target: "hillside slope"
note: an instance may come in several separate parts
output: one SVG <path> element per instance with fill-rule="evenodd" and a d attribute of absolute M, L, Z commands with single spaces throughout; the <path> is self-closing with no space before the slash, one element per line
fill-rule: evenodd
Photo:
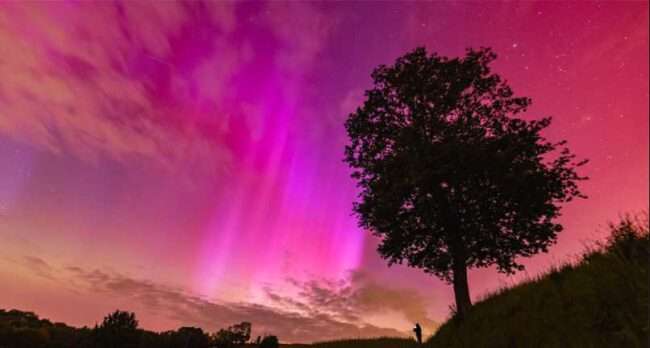
<path fill-rule="evenodd" d="M 483 347 L 490 348 L 527 347 L 648 347 L 648 268 L 650 251 L 647 219 L 640 221 L 626 218 L 619 225 L 611 226 L 612 234 L 609 241 L 586 254 L 581 262 L 576 265 L 566 265 L 539 278 L 502 291 L 487 298 L 474 306 L 468 318 L 462 323 L 453 318 L 444 324 L 426 346 L 438 348 Z"/>

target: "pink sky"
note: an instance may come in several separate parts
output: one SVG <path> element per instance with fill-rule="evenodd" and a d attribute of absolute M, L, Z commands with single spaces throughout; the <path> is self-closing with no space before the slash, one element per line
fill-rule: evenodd
<path fill-rule="evenodd" d="M 546 135 L 553 140 L 566 139 L 577 156 L 591 160 L 582 173 L 592 178 L 581 187 L 590 198 L 567 205 L 561 220 L 566 229 L 550 252 L 525 261 L 528 271 L 508 279 L 489 269 L 470 273 L 470 285 L 474 298 L 576 256 L 590 240 L 602 238 L 605 224 L 624 213 L 648 210 L 648 2 L 595 3 L 329 3 L 307 2 L 276 3 L 70 2 L 44 3 L 0 3 L 0 176 L 0 308 L 30 309 L 50 319 L 76 325 L 92 325 L 116 307 L 136 311 L 144 328 L 163 330 L 194 324 L 210 331 L 245 319 L 253 322 L 255 332 L 273 332 L 286 341 L 407 333 L 415 320 L 430 330 L 445 319 L 453 299 L 449 286 L 416 270 L 387 266 L 375 253 L 376 240 L 357 228 L 351 209 L 356 189 L 342 158 L 346 139 L 342 122 L 361 101 L 372 71 L 419 45 L 443 55 L 461 55 L 466 47 L 490 46 L 499 56 L 493 67 L 510 82 L 516 93 L 534 99 L 528 117 L 554 116 L 554 122 Z"/>

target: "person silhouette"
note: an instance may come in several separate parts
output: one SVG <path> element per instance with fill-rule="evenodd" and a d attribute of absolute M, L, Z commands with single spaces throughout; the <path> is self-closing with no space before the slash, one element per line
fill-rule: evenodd
<path fill-rule="evenodd" d="M 414 328 L 413 330 L 415 334 L 418 345 L 422 343 L 422 329 L 419 323 L 416 323 Z"/>

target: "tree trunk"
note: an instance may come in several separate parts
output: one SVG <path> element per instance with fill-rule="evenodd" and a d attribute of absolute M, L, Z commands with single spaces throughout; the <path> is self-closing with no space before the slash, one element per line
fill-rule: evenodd
<path fill-rule="evenodd" d="M 453 271 L 453 283 L 456 305 L 457 316 L 461 320 L 465 318 L 472 305 L 469 291 L 467 275 L 467 270 L 464 259 L 460 258 L 455 259 Z"/>
<path fill-rule="evenodd" d="M 456 312 L 459 319 L 463 320 L 472 306 L 469 291 L 467 273 L 467 250 L 461 235 L 461 231 L 460 227 L 461 223 L 457 211 L 453 205 L 451 205 L 447 197 L 443 194 L 447 208 L 446 213 L 446 228 L 451 232 L 451 239 L 449 244 L 452 260 L 453 283 L 456 305 Z"/>

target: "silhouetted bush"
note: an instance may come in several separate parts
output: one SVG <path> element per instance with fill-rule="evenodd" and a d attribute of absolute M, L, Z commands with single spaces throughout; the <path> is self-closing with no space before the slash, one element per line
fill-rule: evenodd
<path fill-rule="evenodd" d="M 271 335 L 263 338 L 260 344 L 260 348 L 278 348 L 279 346 L 279 341 L 277 337 L 275 336 Z"/>
<path fill-rule="evenodd" d="M 169 332 L 170 347 L 181 347 L 202 348 L 206 348 L 210 347 L 210 338 L 202 329 L 193 327 L 182 327 L 176 331 Z"/>
<path fill-rule="evenodd" d="M 250 322 L 243 322 L 231 326 L 226 329 L 222 329 L 217 332 L 213 339 L 214 344 L 216 344 L 220 348 L 224 348 L 242 345 L 250 340 L 251 330 L 252 326 Z"/>
<path fill-rule="evenodd" d="M 138 322 L 135 317 L 135 313 L 116 310 L 116 311 L 106 316 L 101 325 L 95 328 L 95 342 L 99 347 L 106 348 L 126 348 L 137 347 L 139 343 L 139 337 L 141 334 L 138 330 Z"/>

